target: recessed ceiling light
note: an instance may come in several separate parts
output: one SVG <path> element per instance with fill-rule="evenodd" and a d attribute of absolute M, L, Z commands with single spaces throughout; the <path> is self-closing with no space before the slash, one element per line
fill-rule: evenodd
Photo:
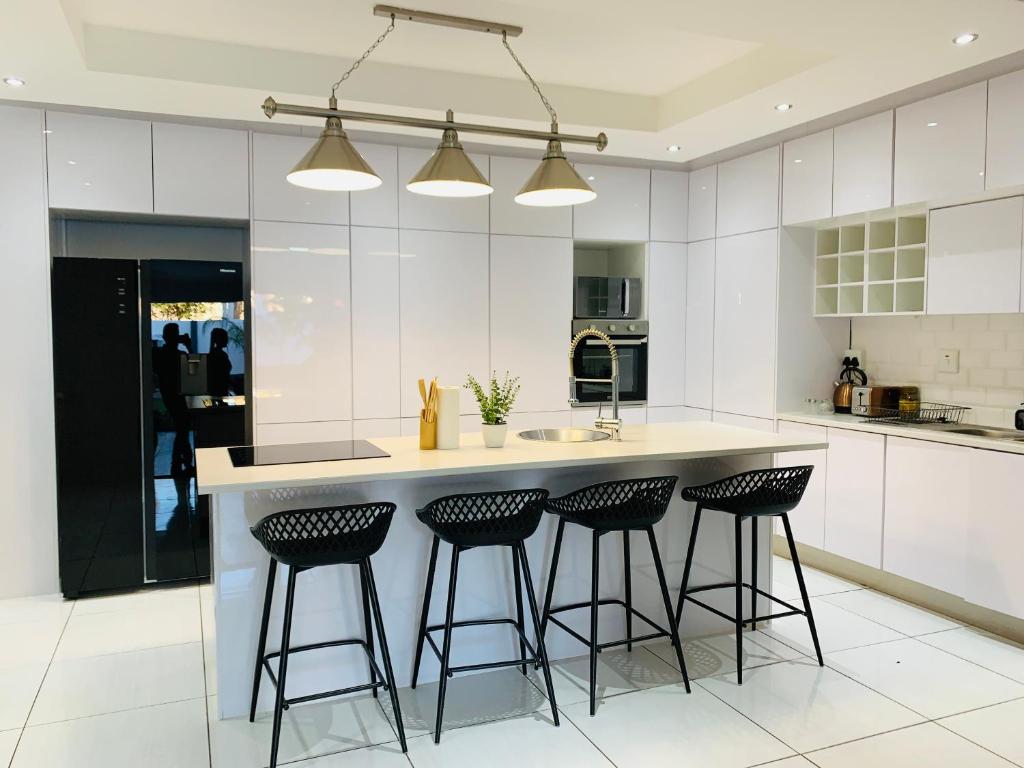
<path fill-rule="evenodd" d="M 936 127 L 940 124 L 939 123 L 935 121 L 931 121 L 926 124 L 926 127 Z"/>
<path fill-rule="evenodd" d="M 794 159 L 793 162 L 797 164 L 802 163 L 802 159 L 797 158 L 799 159 Z"/>
<path fill-rule="evenodd" d="M 92 183 L 90 181 L 86 181 L 85 183 L 84 181 L 84 186 L 88 187 L 92 186 Z"/>
<path fill-rule="evenodd" d="M 589 181 L 592 181 L 596 178 L 592 175 L 591 175 L 587 177 L 588 182 Z"/>
<path fill-rule="evenodd" d="M 13 87 L 22 87 L 26 85 L 26 81 L 20 78 L 13 76 L 8 76 L 3 79 L 3 82 L 7 85 Z"/>
<path fill-rule="evenodd" d="M 970 32 L 968 33 L 962 33 L 954 37 L 951 42 L 958 46 L 964 46 L 974 42 L 979 38 L 977 33 Z"/>
<path fill-rule="evenodd" d="M 53 133 L 52 129 L 44 129 L 42 133 L 48 135 Z"/>
<path fill-rule="evenodd" d="M 780 112 L 784 112 L 788 111 L 792 109 L 793 105 L 789 103 L 781 103 L 776 105 L 775 105 L 774 109 Z"/>
<path fill-rule="evenodd" d="M 74 160 L 68 160 L 67 163 L 69 165 L 75 165 L 78 163 Z"/>
<path fill-rule="evenodd" d="M 679 145 L 674 144 L 667 147 L 667 151 L 675 153 L 681 150 L 681 146 Z"/>

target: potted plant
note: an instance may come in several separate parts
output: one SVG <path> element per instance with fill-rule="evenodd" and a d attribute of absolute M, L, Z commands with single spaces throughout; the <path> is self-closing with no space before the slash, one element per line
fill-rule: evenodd
<path fill-rule="evenodd" d="M 507 371 L 503 380 L 500 384 L 494 371 L 489 382 L 489 391 L 485 391 L 481 384 L 471 375 L 467 376 L 466 388 L 472 391 L 478 403 L 482 419 L 482 434 L 484 443 L 487 447 L 496 448 L 503 446 L 507 435 L 507 426 L 506 418 L 511 411 L 520 388 L 519 377 L 511 377 Z"/>

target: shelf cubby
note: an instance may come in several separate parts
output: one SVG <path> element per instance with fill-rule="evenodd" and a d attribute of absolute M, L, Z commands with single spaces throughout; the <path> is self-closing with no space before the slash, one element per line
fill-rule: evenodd
<path fill-rule="evenodd" d="M 925 284 L 923 279 L 911 281 L 899 282 L 895 283 L 894 302 L 894 312 L 901 313 L 920 313 L 924 312 L 925 292 Z"/>
<path fill-rule="evenodd" d="M 839 256 L 823 256 L 817 258 L 816 269 L 816 285 L 820 286 L 837 284 L 839 281 Z"/>
<path fill-rule="evenodd" d="M 815 301 L 815 314 L 820 315 L 836 315 L 838 312 L 838 297 L 839 287 L 834 285 L 816 288 Z"/>
<path fill-rule="evenodd" d="M 839 314 L 845 315 L 860 314 L 864 312 L 864 284 L 858 284 L 856 285 L 844 285 L 839 287 Z"/>
<path fill-rule="evenodd" d="M 868 254 L 868 263 L 867 282 L 892 281 L 895 277 L 895 269 L 896 251 L 891 250 L 873 251 Z"/>
<path fill-rule="evenodd" d="M 816 239 L 816 256 L 834 255 L 839 253 L 839 228 L 818 231 Z"/>
<path fill-rule="evenodd" d="M 849 253 L 863 251 L 865 244 L 865 236 L 866 226 L 857 224 L 859 225 L 846 225 L 841 227 L 839 231 L 839 237 L 840 253 Z"/>
<path fill-rule="evenodd" d="M 869 226 L 869 249 L 873 250 L 890 249 L 895 247 L 896 243 L 896 222 L 893 220 L 885 221 L 871 222 Z"/>
<path fill-rule="evenodd" d="M 864 265 L 864 253 L 857 253 L 843 254 L 839 256 L 839 282 L 843 284 L 852 283 L 863 283 L 865 274 Z"/>
<path fill-rule="evenodd" d="M 896 279 L 900 280 L 911 279 L 921 279 L 925 278 L 926 258 L 926 246 L 901 247 L 897 252 L 896 273 Z"/>
<path fill-rule="evenodd" d="M 927 218 L 924 214 L 919 216 L 906 216 L 897 218 L 897 245 L 901 246 L 918 245 L 924 245 L 926 241 Z"/>
<path fill-rule="evenodd" d="M 895 285 L 891 282 L 884 283 L 868 284 L 867 289 L 867 301 L 866 314 L 881 314 L 892 313 L 894 308 Z"/>

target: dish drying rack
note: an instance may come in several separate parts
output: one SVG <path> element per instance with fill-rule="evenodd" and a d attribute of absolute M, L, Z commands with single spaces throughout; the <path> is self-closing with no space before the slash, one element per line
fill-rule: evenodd
<path fill-rule="evenodd" d="M 878 423 L 940 424 L 959 424 L 969 407 L 922 401 L 914 404 L 914 407 L 906 407 L 894 409 L 878 409 L 878 413 L 865 416 L 868 420 Z"/>

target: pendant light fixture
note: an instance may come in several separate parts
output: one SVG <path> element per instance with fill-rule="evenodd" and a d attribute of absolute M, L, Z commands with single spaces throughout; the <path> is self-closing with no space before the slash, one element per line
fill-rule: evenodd
<path fill-rule="evenodd" d="M 457 136 L 459 131 L 516 137 L 546 142 L 547 149 L 539 166 L 515 197 L 515 202 L 529 206 L 552 206 L 575 205 L 595 199 L 596 194 L 568 161 L 562 148 L 563 142 L 593 145 L 602 152 L 608 144 L 604 132 L 594 137 L 559 133 L 557 114 L 535 81 L 509 45 L 508 38 L 520 35 L 523 28 L 513 25 L 380 5 L 374 7 L 374 15 L 391 18 L 388 27 L 332 86 L 327 109 L 278 103 L 270 96 L 263 102 L 263 111 L 269 119 L 278 113 L 325 118 L 326 124 L 318 140 L 287 176 L 289 183 L 318 190 L 351 191 L 371 189 L 380 185 L 381 179 L 353 147 L 341 125 L 344 119 L 441 130 L 441 142 L 427 163 L 405 186 L 412 193 L 442 197 L 472 197 L 492 194 L 493 188 L 465 152 Z M 395 28 L 395 18 L 460 29 L 501 35 L 503 45 L 540 98 L 550 118 L 550 132 L 455 122 L 453 110 L 448 109 L 444 121 L 413 117 L 339 110 L 336 91 Z"/>

